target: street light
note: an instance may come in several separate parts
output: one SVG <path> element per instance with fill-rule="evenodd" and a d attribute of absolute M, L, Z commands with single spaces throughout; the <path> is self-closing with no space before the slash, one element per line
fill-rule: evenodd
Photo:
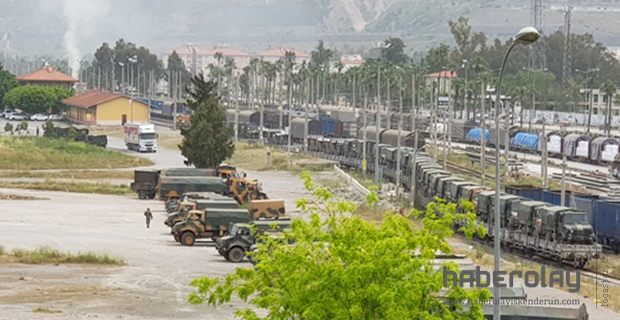
<path fill-rule="evenodd" d="M 540 34 L 536 28 L 532 27 L 525 27 L 520 30 L 515 37 L 511 45 L 506 52 L 502 62 L 496 90 L 495 111 L 496 138 L 497 144 L 495 147 L 495 163 L 496 167 L 495 180 L 495 203 L 494 226 L 494 271 L 499 273 L 501 260 L 500 257 L 500 244 L 501 240 L 500 233 L 500 207 L 499 203 L 500 189 L 500 150 L 499 146 L 500 136 L 499 111 L 500 97 L 500 92 L 502 80 L 506 62 L 513 48 L 518 44 L 527 45 L 534 43 L 540 38 Z M 499 286 L 494 286 L 494 307 L 493 320 L 500 320 L 500 303 L 501 299 Z M 508 154 L 506 154 L 506 160 L 508 160 Z"/>

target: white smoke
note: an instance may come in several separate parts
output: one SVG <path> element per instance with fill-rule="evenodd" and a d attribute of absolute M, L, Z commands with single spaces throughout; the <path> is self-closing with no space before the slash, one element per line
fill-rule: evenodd
<path fill-rule="evenodd" d="M 98 17 L 102 16 L 107 10 L 107 1 L 103 0 L 63 0 L 63 13 L 67 21 L 67 29 L 63 37 L 63 41 L 72 75 L 75 79 L 79 77 L 82 54 L 80 47 L 80 39 L 86 39 L 92 36 L 95 29 L 95 25 Z"/>

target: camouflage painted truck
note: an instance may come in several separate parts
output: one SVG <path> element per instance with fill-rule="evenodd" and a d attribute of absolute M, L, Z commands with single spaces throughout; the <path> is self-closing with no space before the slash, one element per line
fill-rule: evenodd
<path fill-rule="evenodd" d="M 170 193 L 175 193 L 179 195 L 188 192 L 212 192 L 220 194 L 227 194 L 228 190 L 227 186 L 221 177 L 186 176 L 182 177 L 174 176 L 161 176 L 159 179 L 159 183 L 157 189 L 160 199 L 165 200 Z"/>
<path fill-rule="evenodd" d="M 182 202 L 179 210 L 175 212 L 168 214 L 166 219 L 164 222 L 167 226 L 172 227 L 177 223 L 184 221 L 188 217 L 189 212 L 202 211 L 208 208 L 215 209 L 223 209 L 227 208 L 234 209 L 238 209 L 239 205 L 234 199 L 230 198 L 223 199 L 219 199 L 197 200 L 192 201 Z"/>
<path fill-rule="evenodd" d="M 279 219 L 285 217 L 286 212 L 285 209 L 285 204 L 284 200 L 268 199 L 264 200 L 252 200 L 249 205 L 250 212 L 254 220 L 265 219 Z"/>
<path fill-rule="evenodd" d="M 165 206 L 167 213 L 172 213 L 180 211 L 182 203 L 192 202 L 196 200 L 231 200 L 232 198 L 226 195 L 223 195 L 211 192 L 187 192 L 172 199 L 166 200 Z"/>
<path fill-rule="evenodd" d="M 253 221 L 249 223 L 237 223 L 232 226 L 229 234 L 223 237 L 216 239 L 215 243 L 215 247 L 219 254 L 223 256 L 226 260 L 237 263 L 242 261 L 245 257 L 245 253 L 250 251 L 252 246 L 256 243 L 258 235 L 266 233 L 278 233 L 291 228 L 291 219 L 282 220 L 263 220 Z"/>
<path fill-rule="evenodd" d="M 207 208 L 206 210 L 200 211 L 197 210 L 189 211 L 188 216 L 184 221 L 175 224 L 172 230 L 175 240 L 186 246 L 191 246 L 195 244 L 196 239 L 200 239 L 209 238 L 213 240 L 220 237 L 226 236 L 229 232 L 229 226 L 238 223 L 247 223 L 251 221 L 251 217 L 248 210 L 243 208 L 236 209 L 228 208 L 214 209 L 216 208 Z"/>

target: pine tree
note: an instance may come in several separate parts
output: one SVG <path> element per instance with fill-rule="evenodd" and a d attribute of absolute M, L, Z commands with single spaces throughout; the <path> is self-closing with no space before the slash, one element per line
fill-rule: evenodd
<path fill-rule="evenodd" d="M 225 125 L 226 120 L 225 113 L 219 104 L 219 97 L 215 94 L 216 84 L 213 82 L 205 80 L 203 75 L 201 74 L 192 78 L 193 90 L 190 91 L 191 98 L 188 102 L 188 106 L 194 111 L 189 128 L 180 130 L 184 138 L 182 143 L 179 147 L 183 154 L 187 159 L 187 164 L 195 166 L 199 168 L 213 168 L 232 155 L 234 151 L 234 145 L 232 140 L 233 134 L 232 129 Z"/>

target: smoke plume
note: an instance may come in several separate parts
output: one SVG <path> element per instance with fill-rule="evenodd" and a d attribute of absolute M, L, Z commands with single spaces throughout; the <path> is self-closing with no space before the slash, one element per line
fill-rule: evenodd
<path fill-rule="evenodd" d="M 63 13 L 67 21 L 67 28 L 63 37 L 63 41 L 72 75 L 73 77 L 78 78 L 79 76 L 82 54 L 80 44 L 80 40 L 92 36 L 93 31 L 98 17 L 105 13 L 107 5 L 105 0 L 63 0 Z"/>

